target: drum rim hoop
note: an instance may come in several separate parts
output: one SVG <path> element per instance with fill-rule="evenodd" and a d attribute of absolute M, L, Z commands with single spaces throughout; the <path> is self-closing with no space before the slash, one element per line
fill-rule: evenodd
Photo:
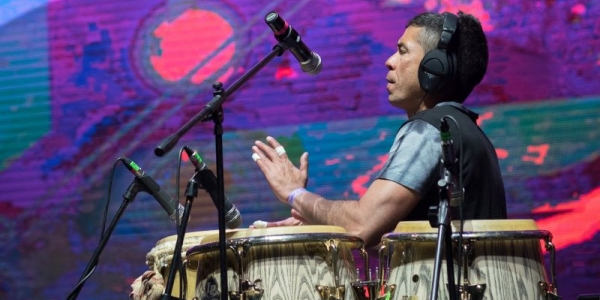
<path fill-rule="evenodd" d="M 510 231 L 464 232 L 462 235 L 463 239 L 470 240 L 505 240 L 507 239 L 512 240 L 535 239 L 533 238 L 547 240 L 553 238 L 550 232 L 546 230 L 524 230 L 522 231 Z M 410 233 L 391 233 L 384 235 L 382 239 L 385 244 L 385 242 L 400 241 L 433 241 L 437 240 L 437 233 Z M 454 241 L 458 240 L 459 235 L 458 231 L 451 234 Z"/>
<path fill-rule="evenodd" d="M 317 242 L 325 243 L 331 240 L 336 240 L 346 244 L 350 244 L 356 247 L 361 247 L 364 243 L 361 238 L 344 233 L 303 233 L 299 234 L 286 234 L 246 237 L 227 239 L 226 242 L 229 246 L 235 247 L 237 245 L 247 246 L 272 245 L 296 243 Z M 203 244 L 192 247 L 188 249 L 186 255 L 188 258 L 196 254 L 200 254 L 218 249 L 219 247 L 219 242 L 210 242 L 212 243 Z"/>

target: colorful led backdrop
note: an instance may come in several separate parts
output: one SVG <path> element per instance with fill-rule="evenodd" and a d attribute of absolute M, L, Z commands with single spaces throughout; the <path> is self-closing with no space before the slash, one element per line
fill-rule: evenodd
<path fill-rule="evenodd" d="M 315 77 L 303 73 L 289 52 L 276 58 L 224 103 L 224 158 L 226 193 L 243 214 L 243 228 L 255 221 L 287 218 L 290 209 L 276 201 L 250 157 L 253 141 L 271 135 L 280 138 L 295 162 L 303 151 L 310 152 L 310 189 L 331 198 L 359 198 L 384 160 L 393 136 L 406 117 L 387 103 L 384 60 L 395 51 L 396 42 L 409 18 L 423 11 L 467 11 L 480 19 L 489 38 L 491 60 L 486 77 L 467 102 L 481 117 L 479 123 L 497 148 L 508 196 L 510 218 L 535 219 L 540 228 L 552 231 L 557 249 L 557 272 L 559 292 L 565 299 L 574 299 L 578 294 L 600 292 L 596 284 L 600 274 L 600 221 L 599 131 L 600 97 L 600 3 L 592 1 L 442 0 L 361 0 L 267 1 L 133 0 L 125 1 L 63 0 L 15 0 L 0 2 L 0 238 L 0 297 L 8 299 L 63 299 L 72 290 L 97 245 L 102 228 L 102 213 L 112 186 L 109 218 L 113 215 L 133 177 L 121 164 L 112 169 L 117 158 L 124 155 L 136 161 L 172 195 L 177 195 L 177 148 L 161 159 L 153 155 L 154 146 L 194 116 L 212 97 L 212 82 L 220 81 L 229 86 L 270 51 L 276 43 L 263 18 L 271 9 L 280 12 L 323 59 L 323 71 Z M 159 239 L 174 234 L 174 225 L 152 197 L 143 193 L 128 207 L 103 253 L 97 269 L 80 294 L 80 299 L 111 299 L 127 297 L 131 282 L 146 270 L 145 255 Z M 188 145 L 198 150 L 211 167 L 216 166 L 212 122 L 197 124 L 176 146 Z M 209 197 L 201 192 L 194 204 L 188 231 L 202 231 L 217 228 L 217 213 Z M 194 168 L 184 159 L 180 185 L 183 189 Z"/>

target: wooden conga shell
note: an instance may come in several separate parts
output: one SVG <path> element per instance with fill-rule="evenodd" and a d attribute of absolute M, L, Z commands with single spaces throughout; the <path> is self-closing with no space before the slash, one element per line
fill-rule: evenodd
<path fill-rule="evenodd" d="M 545 299 L 539 283 L 548 283 L 540 242 L 543 239 L 549 239 L 551 235 L 546 231 L 540 231 L 533 220 L 471 220 L 464 223 L 463 245 L 470 244 L 470 253 L 463 253 L 463 258 L 468 260 L 467 270 L 461 268 L 462 278 L 466 278 L 472 286 L 484 284 L 485 288 L 482 299 L 519 299 L 528 300 L 537 299 L 541 300 Z M 415 221 L 413 222 L 400 222 L 393 233 L 383 235 L 382 244 L 387 254 L 387 266 L 389 270 L 388 284 L 396 284 L 396 290 L 393 299 L 400 300 L 405 297 L 415 296 L 419 299 L 429 299 L 432 287 L 438 228 L 432 228 L 428 222 Z M 448 282 L 445 251 L 443 251 L 444 258 L 441 266 L 438 299 L 443 300 L 449 299 L 447 286 Z M 455 281 L 459 267 L 456 260 L 459 223 L 453 220 L 452 225 Z"/>
<path fill-rule="evenodd" d="M 172 235 L 159 240 L 156 244 L 146 256 L 146 263 L 149 268 L 162 276 L 166 285 L 172 262 L 175 246 L 177 239 L 177 235 Z M 210 235 L 218 234 L 218 230 L 207 230 L 209 231 L 190 232 L 185 234 L 182 246 L 182 261 L 186 261 L 186 253 L 189 248 L 200 244 L 203 238 Z M 192 280 L 192 283 L 185 288 L 187 298 L 191 299 L 196 291 L 193 282 L 196 277 L 196 270 L 187 267 L 186 272 L 186 276 L 187 280 Z M 175 279 L 171 295 L 178 298 L 181 290 L 179 273 L 177 273 Z"/>
<path fill-rule="evenodd" d="M 263 294 L 260 299 L 297 299 L 320 300 L 320 295 L 315 286 L 337 287 L 342 285 L 345 290 L 343 299 L 354 299 L 350 285 L 351 281 L 356 280 L 356 269 L 351 250 L 362 247 L 363 243 L 359 238 L 347 234 L 343 228 L 334 226 L 294 226 L 241 230 L 226 234 L 228 249 L 227 253 L 228 279 L 229 292 L 239 292 L 249 289 L 243 285 L 244 280 L 255 285 L 257 289 L 262 290 Z M 218 297 L 221 289 L 220 280 L 220 260 L 217 234 L 203 239 L 202 244 L 188 249 L 187 256 L 193 265 L 197 264 L 196 297 Z M 331 248 L 337 249 L 337 258 L 332 253 Z"/>

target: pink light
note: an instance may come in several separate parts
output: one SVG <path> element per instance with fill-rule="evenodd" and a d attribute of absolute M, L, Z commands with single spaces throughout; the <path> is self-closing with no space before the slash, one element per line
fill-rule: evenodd
<path fill-rule="evenodd" d="M 539 165 L 543 164 L 545 159 L 547 156 L 550 147 L 549 144 L 543 144 L 539 145 L 531 145 L 527 146 L 527 152 L 537 154 L 537 156 L 528 155 L 524 155 L 521 159 L 525 162 L 531 162 L 537 165 Z"/>
<path fill-rule="evenodd" d="M 160 54 L 150 56 L 150 63 L 159 75 L 166 80 L 175 82 L 180 80 L 192 72 L 191 81 L 195 83 L 200 83 L 221 68 L 231 60 L 235 52 L 235 43 L 225 44 L 233 34 L 233 29 L 229 23 L 216 13 L 197 9 L 188 9 L 171 22 L 162 22 L 153 33 L 156 38 L 160 40 Z M 201 62 L 209 58 L 205 64 L 195 70 Z M 220 48 L 225 47 L 216 52 Z"/>
<path fill-rule="evenodd" d="M 600 229 L 600 220 L 597 216 L 600 209 L 600 188 L 597 188 L 589 193 L 581 196 L 578 200 L 564 203 L 560 203 L 553 207 L 548 203 L 531 211 L 535 213 L 557 213 L 549 217 L 536 221 L 537 225 L 541 229 L 550 231 L 553 235 L 553 242 L 558 250 L 559 250 L 574 244 L 579 244 L 591 239 Z"/>
<path fill-rule="evenodd" d="M 498 159 L 505 159 L 509 156 L 509 152 L 505 149 L 498 149 L 497 147 L 496 152 Z"/>
<path fill-rule="evenodd" d="M 378 157 L 379 163 L 366 172 L 366 174 L 359 176 L 354 180 L 353 180 L 351 185 L 353 192 L 359 195 L 359 197 L 362 197 L 368 188 L 366 184 L 370 181 L 370 177 L 375 173 L 381 170 L 383 166 L 387 160 L 389 154 L 386 154 Z"/>
<path fill-rule="evenodd" d="M 482 125 L 483 121 L 492 119 L 494 117 L 494 113 L 492 112 L 486 112 L 484 113 L 479 115 L 479 118 L 477 120 L 477 125 L 480 126 Z"/>
<path fill-rule="evenodd" d="M 335 159 L 329 159 L 325 161 L 325 165 L 327 166 L 336 165 L 334 164 L 339 164 L 341 161 L 341 159 L 337 158 L 333 158 Z"/>
<path fill-rule="evenodd" d="M 581 16 L 581 15 L 585 14 L 586 10 L 586 8 L 582 3 L 574 5 L 571 9 L 571 13 Z"/>
<path fill-rule="evenodd" d="M 275 78 L 278 80 L 280 80 L 284 78 L 295 78 L 297 77 L 297 73 L 289 66 L 281 66 L 276 70 L 275 74 Z"/>
<path fill-rule="evenodd" d="M 484 6 L 483 1 L 479 0 L 467 1 L 441 0 L 439 5 L 438 12 L 443 12 L 447 11 L 450 12 L 457 13 L 459 10 L 472 15 L 479 19 L 481 23 L 483 30 L 487 32 L 494 30 L 494 26 L 491 20 L 489 13 L 485 10 Z M 428 0 L 425 4 L 426 10 L 431 11 L 435 8 L 436 1 Z"/>

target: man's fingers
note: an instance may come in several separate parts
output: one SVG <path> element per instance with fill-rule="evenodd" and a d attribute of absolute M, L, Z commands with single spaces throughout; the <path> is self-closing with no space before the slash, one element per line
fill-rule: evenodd
<path fill-rule="evenodd" d="M 267 227 L 273 227 L 286 226 L 290 226 L 299 225 L 296 223 L 300 223 L 298 221 L 291 217 L 283 220 L 272 222 L 268 222 Z"/>
<path fill-rule="evenodd" d="M 292 218 L 298 220 L 300 223 L 307 224 L 309 223 L 297 210 L 293 209 L 291 209 L 291 212 Z"/>
<path fill-rule="evenodd" d="M 300 160 L 300 170 L 306 177 L 308 174 L 308 152 L 305 152 L 301 155 Z"/>
<path fill-rule="evenodd" d="M 287 158 L 287 153 L 284 147 L 282 146 L 278 146 L 274 148 L 274 149 L 278 156 L 283 158 Z"/>
<path fill-rule="evenodd" d="M 259 220 L 257 220 L 249 227 L 252 228 L 264 228 L 268 227 L 268 222 Z"/>
<path fill-rule="evenodd" d="M 253 150 L 258 153 L 260 149 L 260 154 L 262 158 L 268 158 L 271 162 L 280 156 L 277 154 L 275 149 L 268 145 L 260 141 L 255 141 L 255 145 L 253 146 Z M 255 146 L 258 149 L 254 149 Z"/>
<path fill-rule="evenodd" d="M 274 138 L 270 136 L 267 136 L 266 139 L 269 144 L 274 150 L 278 156 L 286 159 L 288 158 L 287 153 L 284 147 Z"/>
<path fill-rule="evenodd" d="M 266 138 L 267 142 L 272 146 L 270 147 L 276 148 L 280 146 L 282 146 L 276 139 L 270 136 L 267 136 Z"/>
<path fill-rule="evenodd" d="M 255 162 L 260 168 L 260 169 L 264 171 L 263 169 L 264 165 L 263 163 L 265 159 L 268 159 L 265 155 L 258 147 L 254 146 L 252 147 L 253 155 L 252 153 L 252 158 Z"/>

